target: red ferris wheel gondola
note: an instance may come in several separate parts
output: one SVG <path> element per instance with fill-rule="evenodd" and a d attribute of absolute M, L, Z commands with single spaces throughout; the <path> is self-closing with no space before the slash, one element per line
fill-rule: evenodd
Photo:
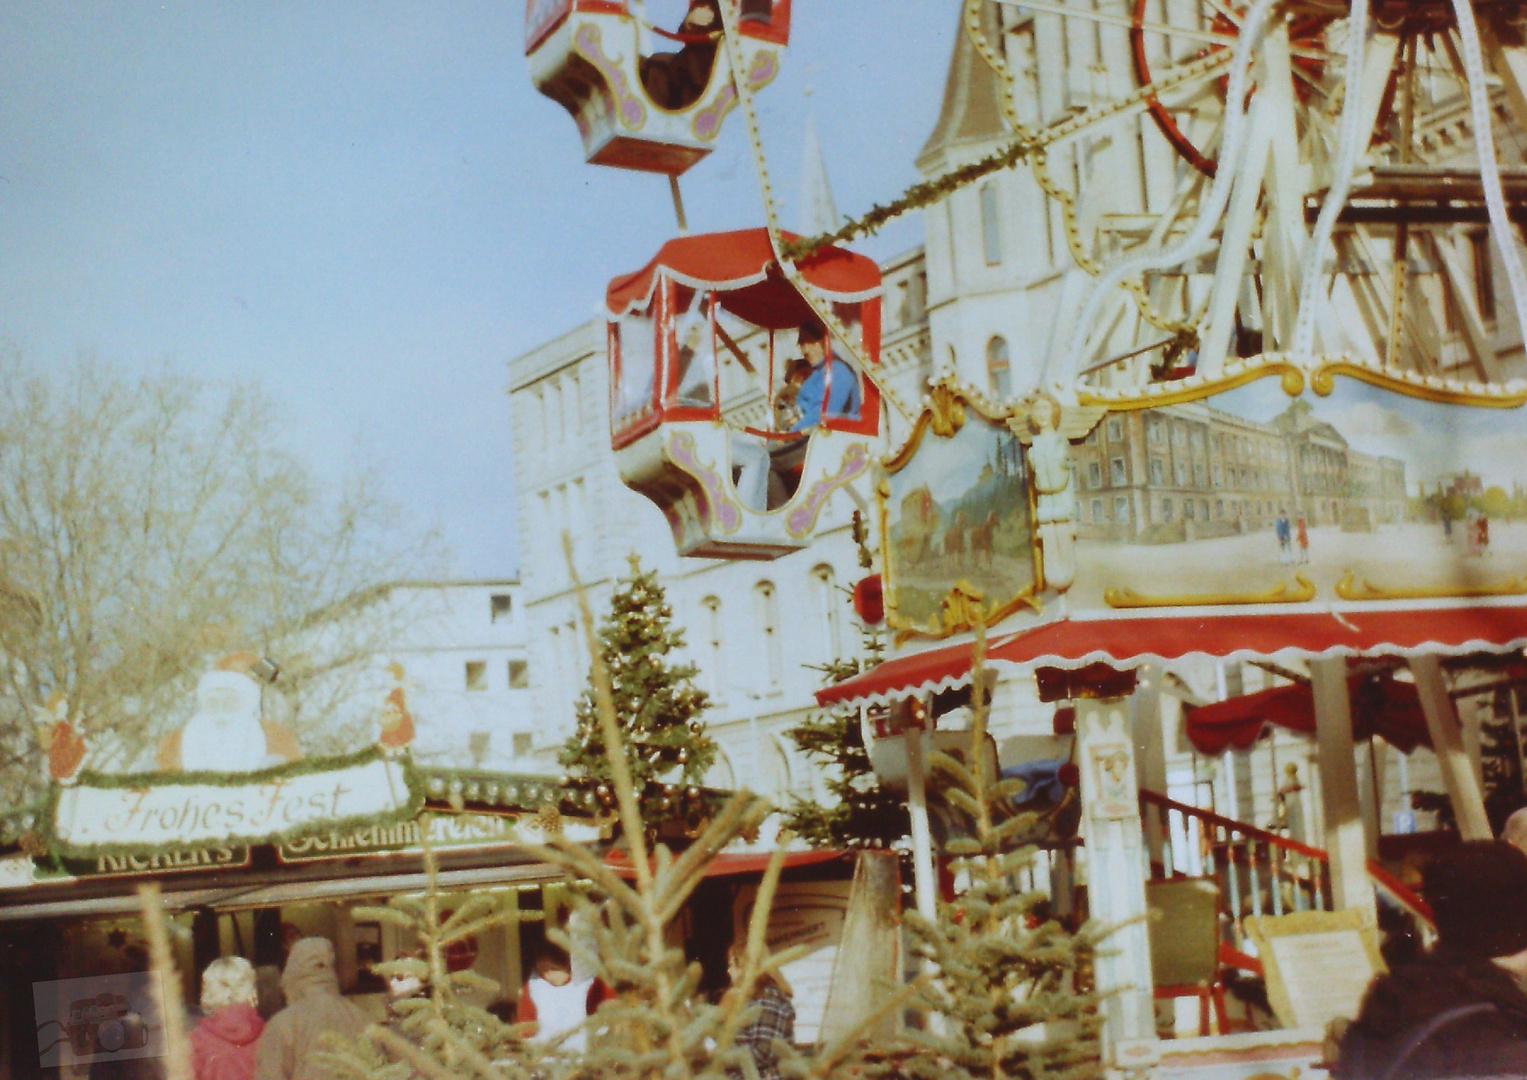
<path fill-rule="evenodd" d="M 869 471 L 870 441 L 880 430 L 880 395 L 875 385 L 838 350 L 804 341 L 816 320 L 813 308 L 781 271 L 764 228 L 670 239 L 642 270 L 612 280 L 607 289 L 611 440 L 623 481 L 664 511 L 680 554 L 733 558 L 774 558 L 805 546 L 832 495 Z M 796 266 L 819 302 L 831 305 L 835 318 L 857 338 L 858 351 L 870 365 L 878 363 L 881 273 L 872 259 L 830 246 Z M 793 375 L 805 378 L 796 387 L 798 416 L 784 409 Z"/>
<path fill-rule="evenodd" d="M 646 23 L 641 0 L 526 0 L 525 50 L 532 80 L 538 90 L 559 103 L 573 116 L 583 140 L 586 160 L 591 163 L 678 176 L 711 151 L 725 116 L 739 104 L 726 49 L 720 47 L 718 0 L 694 0 L 684 26 L 693 32 L 669 33 Z M 747 87 L 758 90 L 774 79 L 789 35 L 790 0 L 742 0 L 738 25 L 739 54 Z M 677 46 L 677 51 L 641 50 L 642 39 L 648 34 Z"/>

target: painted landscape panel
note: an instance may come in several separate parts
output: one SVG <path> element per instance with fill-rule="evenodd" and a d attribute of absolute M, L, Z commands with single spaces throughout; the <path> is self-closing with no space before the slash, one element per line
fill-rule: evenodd
<path fill-rule="evenodd" d="M 888 473 L 882 490 L 886 544 L 885 558 L 887 611 L 894 625 L 905 629 L 931 629 L 946 596 L 958 582 L 978 592 L 987 611 L 1006 605 L 1035 586 L 1033 538 L 1023 445 L 1004 427 L 985 420 L 971 410 L 961 428 L 949 439 L 925 430 L 913 456 L 899 470 Z"/>
<path fill-rule="evenodd" d="M 1281 586 L 1319 601 L 1511 591 L 1527 576 L 1527 425 L 1520 411 L 1431 403 L 1339 378 L 1331 396 L 1288 398 L 1270 378 L 1203 401 L 1108 416 L 1071 452 L 1077 505 L 1078 573 L 1070 598 L 1079 607 L 1106 607 L 1108 591 L 1169 598 L 1260 594 Z"/>

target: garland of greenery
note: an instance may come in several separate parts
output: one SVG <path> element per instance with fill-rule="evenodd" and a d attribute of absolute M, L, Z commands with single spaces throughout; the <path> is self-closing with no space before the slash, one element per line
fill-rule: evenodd
<path fill-rule="evenodd" d="M 900 197 L 885 205 L 874 204 L 869 211 L 857 218 L 850 218 L 838 229 L 810 237 L 784 241 L 784 255 L 793 260 L 804 259 L 822 248 L 873 234 L 890 221 L 903 214 L 941 201 L 956 191 L 987 175 L 1009 168 L 1022 161 L 1042 145 L 1041 141 L 1026 135 L 1013 140 L 1005 147 L 973 162 L 953 169 L 932 179 L 913 184 Z"/>
<path fill-rule="evenodd" d="M 415 818 L 429 804 L 447 804 L 454 810 L 485 806 L 533 814 L 550 807 L 582 817 L 597 818 L 609 813 L 595 782 L 549 776 L 442 767 L 417 767 L 405 760 L 403 773 L 410 795 L 404 808 L 384 815 L 367 815 L 309 823 L 262 835 L 241 835 L 183 843 L 124 843 L 77 845 L 61 840 L 54 828 L 62 786 L 53 785 L 46 805 L 32 809 L 38 831 L 25 834 L 41 848 L 31 854 L 55 869 L 66 870 L 65 860 L 94 860 L 106 855 L 148 858 L 203 848 L 278 845 L 310 834 L 356 831 L 376 825 L 390 825 Z M 75 783 L 86 786 L 113 789 L 186 786 L 249 787 L 309 774 L 363 766 L 387 755 L 379 746 L 344 755 L 303 760 L 250 773 L 195 772 L 81 773 Z M 725 799 L 727 793 L 703 788 L 695 810 L 708 819 Z"/>
<path fill-rule="evenodd" d="M 51 787 L 42 827 L 42 837 L 55 861 L 60 857 L 91 858 L 128 855 L 150 857 L 195 848 L 235 845 L 274 845 L 312 834 L 356 830 L 373 825 L 389 825 L 415 817 L 425 803 L 425 785 L 407 757 L 402 760 L 402 772 L 409 796 L 400 808 L 381 814 L 354 815 L 339 819 L 327 819 L 260 834 L 235 834 L 188 843 L 111 843 L 80 845 L 65 841 L 55 832 L 59 802 L 66 788 L 56 784 Z M 105 789 L 129 789 L 207 786 L 226 788 L 256 787 L 280 780 L 367 765 L 390 756 L 382 747 L 374 746 L 349 754 L 324 758 L 306 758 L 296 762 L 247 773 L 227 773 L 207 771 L 177 772 L 164 771 L 117 774 L 82 772 L 73 785 Z"/>

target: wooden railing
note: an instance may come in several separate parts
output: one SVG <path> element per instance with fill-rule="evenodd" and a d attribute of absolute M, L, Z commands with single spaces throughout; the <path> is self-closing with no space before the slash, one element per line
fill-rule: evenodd
<path fill-rule="evenodd" d="M 1174 800 L 1155 792 L 1141 790 L 1142 815 L 1150 835 L 1152 814 L 1160 815 L 1161 849 L 1150 853 L 1151 860 L 1161 859 L 1160 872 L 1166 875 L 1207 876 L 1220 881 L 1226 909 L 1232 923 L 1235 947 L 1242 945 L 1244 918 L 1249 915 L 1275 915 L 1308 910 L 1332 910 L 1328 852 L 1305 843 Z M 1366 869 L 1378 893 L 1430 926 L 1432 912 L 1423 900 L 1372 859 Z M 1176 866 L 1174 851 L 1186 854 Z"/>

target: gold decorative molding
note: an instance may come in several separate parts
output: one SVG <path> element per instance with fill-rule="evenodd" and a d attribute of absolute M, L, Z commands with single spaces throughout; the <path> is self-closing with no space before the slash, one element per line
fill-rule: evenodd
<path fill-rule="evenodd" d="M 1339 599 L 1348 601 L 1465 598 L 1476 598 L 1521 595 L 1527 594 L 1527 578 L 1513 578 L 1501 582 L 1471 586 L 1447 585 L 1442 586 L 1389 588 L 1374 585 L 1366 579 L 1356 582 L 1353 572 L 1348 569 L 1336 584 L 1335 592 Z"/>
<path fill-rule="evenodd" d="M 994 402 L 975 388 L 960 382 L 951 375 L 945 375 L 932 384 L 923 401 L 923 408 L 904 443 L 881 460 L 882 467 L 889 472 L 896 472 L 905 465 L 915 451 L 925 431 L 931 427 L 935 435 L 945 438 L 953 437 L 963 426 L 970 411 L 994 424 L 1005 424 L 1015 413 L 1013 407 Z"/>
<path fill-rule="evenodd" d="M 1108 588 L 1104 590 L 1104 601 L 1109 607 L 1130 609 L 1139 608 L 1240 605 L 1247 604 L 1300 603 L 1312 600 L 1317 592 L 1315 586 L 1301 574 L 1295 573 L 1294 583 L 1282 582 L 1261 592 L 1164 595 L 1141 595 L 1128 588 Z"/>
<path fill-rule="evenodd" d="M 897 630 L 894 640 L 899 645 L 914 637 L 942 638 L 974 630 L 980 625 L 992 627 L 1023 607 L 1029 607 L 1037 613 L 1042 611 L 1042 605 L 1035 594 L 1034 586 L 1028 587 L 1005 603 L 986 607 L 982 591 L 961 578 L 951 588 L 942 601 L 940 612 L 923 625 L 891 617 L 891 605 L 887 603 L 888 623 Z"/>
<path fill-rule="evenodd" d="M 1185 379 L 1155 384 L 1141 393 L 1135 389 L 1112 391 L 1105 388 L 1077 388 L 1078 404 L 1101 406 L 1113 411 L 1135 411 L 1195 401 L 1229 391 L 1262 378 L 1279 376 L 1281 389 L 1290 397 L 1298 397 L 1306 387 L 1303 369 L 1280 354 L 1265 354 L 1261 356 L 1227 362 L 1220 376 L 1213 378 L 1196 374 Z"/>
<path fill-rule="evenodd" d="M 1404 395 L 1438 403 L 1499 408 L 1515 408 L 1527 403 L 1527 384 L 1519 380 L 1493 388 L 1483 383 L 1473 382 L 1461 384 L 1456 381 L 1418 373 L 1383 369 L 1344 359 L 1336 359 L 1321 363 L 1310 372 L 1310 387 L 1317 395 L 1327 396 L 1335 390 L 1335 376 L 1342 375 Z"/>
<path fill-rule="evenodd" d="M 966 417 L 965 402 L 959 391 L 948 384 L 940 382 L 931 388 L 928 397 L 930 424 L 935 435 L 945 438 L 951 437 L 958 432 L 963 425 Z"/>
<path fill-rule="evenodd" d="M 1077 387 L 1077 401 L 1083 405 L 1100 405 L 1119 412 L 1161 407 L 1204 399 L 1270 376 L 1279 376 L 1281 389 L 1290 397 L 1298 397 L 1307 387 L 1320 397 L 1334 392 L 1336 376 L 1344 376 L 1406 396 L 1444 404 L 1513 409 L 1527 404 L 1527 380 L 1516 380 L 1503 384 L 1489 384 L 1389 368 L 1344 354 L 1331 354 L 1297 359 L 1281 353 L 1265 353 L 1254 357 L 1230 359 L 1215 377 L 1196 373 L 1184 379 L 1155 383 L 1142 388 Z"/>

